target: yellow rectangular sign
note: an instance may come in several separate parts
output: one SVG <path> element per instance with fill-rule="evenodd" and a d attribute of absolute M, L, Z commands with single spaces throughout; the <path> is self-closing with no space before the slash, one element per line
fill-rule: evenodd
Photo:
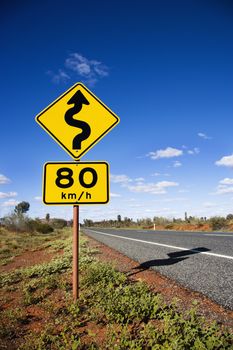
<path fill-rule="evenodd" d="M 49 162 L 44 165 L 43 194 L 43 202 L 47 205 L 64 205 L 95 204 L 106 204 L 109 200 L 109 165 L 105 162 Z"/>

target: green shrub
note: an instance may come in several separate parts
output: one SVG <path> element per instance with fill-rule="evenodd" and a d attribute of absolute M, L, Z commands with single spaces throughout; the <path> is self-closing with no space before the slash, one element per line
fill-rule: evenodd
<path fill-rule="evenodd" d="M 219 230 L 226 227 L 227 225 L 227 220 L 223 217 L 217 216 L 213 216 L 215 217 L 210 218 L 210 223 L 213 230 Z"/>
<path fill-rule="evenodd" d="M 52 226 L 46 223 L 42 223 L 39 219 L 35 219 L 35 220 L 29 218 L 23 214 L 19 214 L 13 213 L 3 218 L 2 221 L 6 229 L 10 231 L 25 232 L 35 232 L 44 233 L 42 234 L 50 233 L 54 230 Z"/>
<path fill-rule="evenodd" d="M 57 218 L 55 218 L 51 220 L 51 222 L 52 226 L 56 229 L 61 229 L 67 226 L 67 221 L 63 219 Z"/>
<path fill-rule="evenodd" d="M 101 282 L 101 285 L 111 283 L 109 284 L 119 285 L 125 282 L 126 280 L 126 276 L 120 272 L 116 271 L 112 265 L 106 263 L 102 263 L 98 261 L 99 262 L 93 262 L 90 266 L 89 264 L 88 270 L 84 277 L 83 278 L 83 282 L 86 286 L 90 286 L 90 287 Z"/>
<path fill-rule="evenodd" d="M 3 226 L 10 231 L 25 232 L 27 231 L 27 225 L 29 220 L 28 217 L 21 213 L 22 214 L 19 214 L 13 213 L 9 215 L 4 217 L 1 221 Z"/>
<path fill-rule="evenodd" d="M 156 217 L 156 215 L 153 219 L 154 224 L 157 225 L 166 225 L 170 223 L 169 219 L 162 217 Z"/>
<path fill-rule="evenodd" d="M 186 319 L 176 313 L 174 317 L 166 316 L 160 325 L 160 330 L 152 324 L 154 323 L 149 322 L 142 327 L 137 337 L 135 335 L 129 328 L 127 324 L 119 327 L 110 327 L 108 337 L 107 350 L 124 350 L 126 349 L 137 350 L 147 349 L 160 350 L 221 350 L 225 349 L 232 350 L 232 345 L 231 340 L 232 338 L 229 334 L 221 335 L 219 327 L 213 324 L 208 327 L 205 327 L 201 319 L 191 315 L 192 309 Z"/>
<path fill-rule="evenodd" d="M 42 224 L 38 225 L 37 230 L 40 234 L 41 233 L 45 234 L 53 232 L 54 230 L 49 224 L 45 224 L 41 223 Z"/>
<path fill-rule="evenodd" d="M 165 227 L 165 229 L 170 229 L 174 228 L 174 226 L 171 222 L 169 225 L 168 223 Z"/>
<path fill-rule="evenodd" d="M 226 217 L 227 220 L 229 221 L 233 220 L 233 214 L 228 214 Z"/>
<path fill-rule="evenodd" d="M 157 317 L 162 308 L 162 298 L 158 295 L 153 294 L 149 292 L 148 288 L 143 282 L 139 282 L 135 284 L 121 285 L 117 287 L 111 286 L 106 287 L 104 293 L 104 299 L 101 294 L 99 302 L 102 308 L 105 312 L 107 317 L 110 322 L 114 322 L 122 324 L 130 323 L 136 320 L 146 322 L 148 319 Z"/>
<path fill-rule="evenodd" d="M 42 223 L 41 221 L 37 220 L 30 219 L 27 223 L 27 231 L 35 232 L 36 231 L 40 233 L 46 234 L 49 233 L 53 232 L 54 230 L 52 226 L 46 223 Z"/>
<path fill-rule="evenodd" d="M 17 269 L 11 272 L 2 274 L 0 276 L 0 287 L 8 286 L 21 281 L 27 278 L 34 278 L 45 277 L 54 274 L 58 273 L 62 273 L 70 269 L 72 265 L 71 263 L 72 259 L 72 254 L 67 254 L 60 257 L 55 258 L 49 262 L 35 265 L 25 268 Z"/>

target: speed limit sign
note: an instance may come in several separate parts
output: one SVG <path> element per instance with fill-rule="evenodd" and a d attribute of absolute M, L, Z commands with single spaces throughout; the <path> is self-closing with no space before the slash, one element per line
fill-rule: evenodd
<path fill-rule="evenodd" d="M 49 162 L 44 165 L 43 196 L 43 200 L 46 205 L 64 205 L 95 204 L 103 204 L 109 202 L 109 165 L 105 162 Z"/>

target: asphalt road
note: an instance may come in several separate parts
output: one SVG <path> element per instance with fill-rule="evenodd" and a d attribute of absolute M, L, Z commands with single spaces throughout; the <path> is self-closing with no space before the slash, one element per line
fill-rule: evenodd
<path fill-rule="evenodd" d="M 141 269 L 151 268 L 158 271 L 162 274 L 175 280 L 182 285 L 191 289 L 202 293 L 226 308 L 233 310 L 233 233 L 217 233 L 162 231 L 100 229 L 83 229 L 84 233 L 93 238 L 109 246 L 131 258 L 139 263 Z"/>

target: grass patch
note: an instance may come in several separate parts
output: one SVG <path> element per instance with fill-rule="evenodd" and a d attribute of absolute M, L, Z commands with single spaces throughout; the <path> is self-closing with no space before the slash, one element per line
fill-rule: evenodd
<path fill-rule="evenodd" d="M 81 239 L 80 265 L 81 275 L 81 285 L 80 298 L 77 303 L 73 303 L 71 287 L 71 271 L 72 247 L 70 235 L 64 237 L 62 231 L 55 240 L 53 234 L 51 240 L 41 243 L 47 249 L 54 251 L 63 250 L 64 254 L 57 257 L 49 262 L 17 270 L 3 275 L 1 279 L 1 286 L 10 300 L 10 292 L 19 294 L 18 305 L 4 309 L 2 306 L 0 318 L 0 336 L 2 343 L 11 348 L 13 338 L 19 350 L 42 350 L 115 349 L 119 350 L 138 349 L 201 350 L 233 349 L 233 339 L 231 333 L 215 323 L 208 324 L 203 317 L 198 316 L 195 306 L 184 314 L 180 312 L 175 303 L 168 305 L 164 302 L 162 296 L 151 292 L 145 283 L 139 282 L 130 282 L 124 274 L 119 272 L 110 264 L 100 262 L 96 260 L 96 250 L 89 249 L 84 238 Z M 34 320 L 27 315 L 30 307 L 36 307 L 41 319 L 39 330 L 34 330 L 30 325 Z"/>
<path fill-rule="evenodd" d="M 52 246 L 56 241 L 61 242 L 66 240 L 71 234 L 71 228 L 65 228 L 62 230 L 56 230 L 51 234 L 47 235 L 36 233 L 30 233 L 10 232 L 4 228 L 0 228 L 0 243 L 1 241 L 0 250 L 0 265 L 5 265 L 13 260 L 15 256 L 21 255 L 23 253 L 27 251 L 33 251 L 43 249 Z"/>
<path fill-rule="evenodd" d="M 57 258 L 53 259 L 51 262 L 47 263 L 40 264 L 27 268 L 18 269 L 12 272 L 3 274 L 0 277 L 0 287 L 7 286 L 11 286 L 9 285 L 17 283 L 27 278 L 39 278 L 43 277 L 50 276 L 53 274 L 62 273 L 66 271 L 71 269 L 71 265 L 72 255 L 70 254 L 65 254 L 67 255 Z"/>

